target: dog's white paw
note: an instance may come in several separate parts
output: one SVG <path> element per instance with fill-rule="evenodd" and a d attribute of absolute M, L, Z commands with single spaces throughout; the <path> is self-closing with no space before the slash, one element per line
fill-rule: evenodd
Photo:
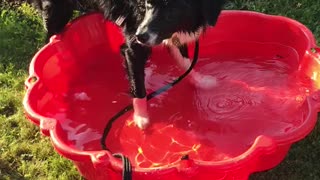
<path fill-rule="evenodd" d="M 134 117 L 133 115 L 134 121 L 136 125 L 137 126 L 141 129 L 145 129 L 149 124 L 149 117 L 145 116 L 142 116 L 138 114 L 134 113 Z"/>
<path fill-rule="evenodd" d="M 134 98 L 133 100 L 133 104 L 134 112 L 133 119 L 135 123 L 140 129 L 144 129 L 148 126 L 149 122 L 149 120 L 147 108 L 147 102 L 146 98 Z"/>
<path fill-rule="evenodd" d="M 217 78 L 213 76 L 207 75 L 203 75 L 196 72 L 192 72 L 191 77 L 191 82 L 196 86 L 202 89 L 210 89 L 216 87 L 218 83 L 217 80 Z"/>

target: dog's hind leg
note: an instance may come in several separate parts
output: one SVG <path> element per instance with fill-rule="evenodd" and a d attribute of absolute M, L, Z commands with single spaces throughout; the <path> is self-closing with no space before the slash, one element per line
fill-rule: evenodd
<path fill-rule="evenodd" d="M 40 7 L 44 25 L 47 32 L 46 41 L 47 42 L 48 42 L 51 36 L 55 34 L 60 33 L 71 18 L 72 17 L 74 5 L 73 6 L 72 0 L 41 0 L 41 5 Z"/>
<path fill-rule="evenodd" d="M 121 52 L 125 59 L 125 61 L 129 82 L 130 80 L 130 91 L 133 96 L 134 120 L 135 123 L 139 128 L 144 129 L 149 123 L 149 119 L 147 111 L 146 89 L 145 88 L 145 73 L 144 71 L 146 62 L 148 58 L 151 53 L 151 48 L 149 47 L 143 46 L 140 44 L 134 42 L 132 43 L 128 43 L 121 47 Z"/>

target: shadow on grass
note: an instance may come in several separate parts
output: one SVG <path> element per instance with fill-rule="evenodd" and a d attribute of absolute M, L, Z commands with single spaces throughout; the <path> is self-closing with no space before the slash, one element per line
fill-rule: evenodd
<path fill-rule="evenodd" d="M 16 170 L 16 167 L 15 169 L 11 167 L 10 166 L 8 163 L 1 160 L 0 161 L 0 179 L 10 179 L 15 180 L 13 179 L 20 180 L 26 180 L 26 178 Z"/>

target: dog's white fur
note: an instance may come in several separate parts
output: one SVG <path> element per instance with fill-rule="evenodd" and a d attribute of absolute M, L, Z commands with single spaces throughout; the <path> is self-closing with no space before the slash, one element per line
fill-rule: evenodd
<path fill-rule="evenodd" d="M 138 98 L 133 98 L 133 103 L 134 113 L 133 118 L 136 125 L 141 129 L 145 129 L 149 123 L 149 118 L 147 109 L 147 99 L 145 98 L 142 99 Z"/>
<path fill-rule="evenodd" d="M 147 106 L 148 107 L 146 98 L 142 99 L 136 98 L 135 97 L 133 101 L 134 113 L 134 121 L 137 126 L 141 129 L 143 129 L 147 127 L 149 123 L 148 110 Z M 198 87 L 205 89 L 209 89 L 214 87 L 217 85 L 217 81 L 215 77 L 206 75 L 202 75 L 194 70 L 192 70 L 189 75 L 190 77 L 191 83 Z M 177 62 L 180 67 L 184 70 L 186 70 L 190 67 L 191 63 L 190 59 L 182 56 L 179 49 L 174 44 L 172 41 L 172 38 L 163 41 L 163 42 L 169 49 L 170 53 Z M 204 29 L 200 29 L 195 33 L 190 34 L 184 33 L 174 33 L 172 37 L 177 37 L 180 41 L 181 44 L 186 44 L 194 41 L 199 38 L 203 30 Z"/>

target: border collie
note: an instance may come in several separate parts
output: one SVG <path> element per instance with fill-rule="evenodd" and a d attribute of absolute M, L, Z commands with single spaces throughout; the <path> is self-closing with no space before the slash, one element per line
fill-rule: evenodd
<path fill-rule="evenodd" d="M 92 0 L 95 5 L 95 10 L 104 14 L 105 18 L 117 24 L 121 28 L 126 41 L 121 47 L 121 53 L 125 60 L 125 64 L 130 85 L 130 91 L 133 97 L 134 117 L 134 121 L 139 128 L 144 129 L 149 123 L 147 109 L 145 80 L 145 75 L 144 71 L 146 62 L 150 56 L 152 47 L 164 43 L 168 46 L 171 53 L 178 62 L 182 68 L 187 69 L 191 63 L 188 57 L 188 50 L 186 44 L 198 38 L 201 33 L 205 31 L 206 27 L 215 25 L 225 1 L 226 0 Z M 71 18 L 74 10 L 77 4 L 82 3 L 86 0 L 31 0 L 40 11 L 47 31 L 47 41 L 54 34 L 60 33 Z M 203 76 L 195 72 L 191 72 L 191 78 L 201 86 L 210 86 L 215 85 L 215 78 Z"/>

